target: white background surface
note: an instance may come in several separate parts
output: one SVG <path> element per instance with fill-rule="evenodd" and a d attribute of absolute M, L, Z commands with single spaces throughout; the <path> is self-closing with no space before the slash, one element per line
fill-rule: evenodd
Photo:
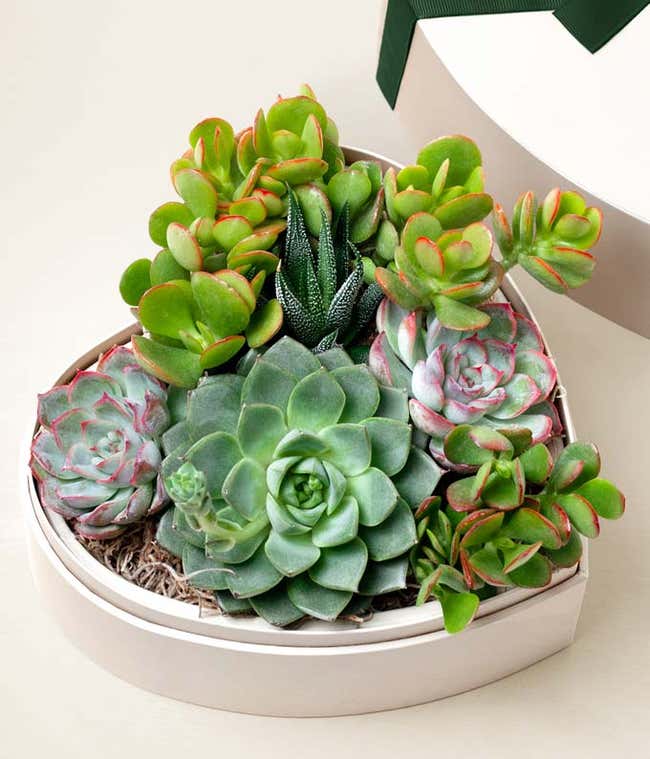
<path fill-rule="evenodd" d="M 205 115 L 222 115 L 244 127 L 260 102 L 269 105 L 278 91 L 290 95 L 303 79 L 310 82 L 339 124 L 343 139 L 406 161 L 415 155 L 373 82 L 379 0 L 330 0 L 326 4 L 303 0 L 191 3 L 0 0 L 0 133 L 3 148 L 2 217 L 2 350 L 0 562 L 3 602 L 0 608 L 0 757 L 148 757 L 207 756 L 396 757 L 408 753 L 448 757 L 590 757 L 639 754 L 648 734 L 647 716 L 650 703 L 650 559 L 650 506 L 648 502 L 650 342 L 603 320 L 570 301 L 548 294 L 523 276 L 519 279 L 547 334 L 563 374 L 580 436 L 599 442 L 607 473 L 628 495 L 628 512 L 622 522 L 607 524 L 590 552 L 591 578 L 575 644 L 571 648 L 523 672 L 482 689 L 440 702 L 383 714 L 325 720 L 280 720 L 222 713 L 164 699 L 121 682 L 82 657 L 39 608 L 27 567 L 16 476 L 19 445 L 33 417 L 36 396 L 76 357 L 130 320 L 116 290 L 118 277 L 129 260 L 154 252 L 145 228 L 149 210 L 173 195 L 167 179 L 167 165 L 183 150 L 190 127 Z M 508 86 L 513 74 L 507 69 L 501 84 Z"/>
<path fill-rule="evenodd" d="M 437 54 L 457 81 L 477 104 L 510 135 L 537 157 L 572 181 L 613 205 L 650 222 L 650 194 L 646 190 L 646 179 L 650 166 L 650 144 L 645 136 L 650 117 L 650 103 L 641 84 L 650 73 L 650 7 L 646 9 L 595 55 L 580 44 L 551 13 L 543 12 L 432 19 L 420 21 L 422 29 Z"/>

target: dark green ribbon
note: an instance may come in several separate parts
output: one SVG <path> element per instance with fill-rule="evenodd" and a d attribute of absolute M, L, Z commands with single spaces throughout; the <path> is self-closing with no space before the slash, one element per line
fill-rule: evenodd
<path fill-rule="evenodd" d="M 418 20 L 427 18 L 550 10 L 575 38 L 593 53 L 602 47 L 649 4 L 650 0 L 388 0 L 388 4 L 377 72 L 377 81 L 391 107 L 395 106 L 414 31 Z"/>

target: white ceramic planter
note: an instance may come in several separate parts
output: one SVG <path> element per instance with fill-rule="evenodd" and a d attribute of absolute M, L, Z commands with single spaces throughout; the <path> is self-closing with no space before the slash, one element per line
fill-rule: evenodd
<path fill-rule="evenodd" d="M 390 709 L 428 701 L 474 688 L 516 671 L 562 649 L 572 642 L 587 579 L 587 548 L 578 567 L 554 573 L 550 587 L 542 590 L 512 589 L 482 603 L 477 618 L 464 633 L 452 636 L 445 632 L 439 603 L 381 612 L 360 627 L 348 622 L 328 623 L 312 620 L 297 630 L 282 630 L 254 617 L 200 616 L 198 607 L 164 597 L 138 587 L 107 569 L 86 552 L 62 518 L 42 510 L 27 468 L 27 451 L 24 458 L 25 506 L 32 571 L 43 602 L 71 640 L 94 661 L 115 674 L 139 686 L 178 699 L 218 708 L 267 715 L 294 716 L 332 716 Z M 91 366 L 101 352 L 117 342 L 127 342 L 138 326 L 133 325 L 80 358 L 55 384 L 67 382 L 79 368 Z M 515 286 L 508 280 L 501 289 L 515 309 L 533 318 Z M 558 404 L 569 442 L 575 437 L 563 390 Z M 348 158 L 371 157 L 389 165 L 383 158 L 348 148 Z"/>

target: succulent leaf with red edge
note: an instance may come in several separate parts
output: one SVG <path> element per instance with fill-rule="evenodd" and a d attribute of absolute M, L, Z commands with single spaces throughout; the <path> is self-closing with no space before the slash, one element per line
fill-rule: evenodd
<path fill-rule="evenodd" d="M 517 200 L 513 213 L 511 226 L 501 206 L 495 206 L 493 219 L 495 235 L 503 257 L 504 268 L 508 270 L 518 263 L 536 279 L 552 291 L 562 293 L 582 285 L 590 279 L 596 263 L 595 257 L 588 251 L 598 242 L 601 233 L 603 216 L 601 210 L 595 207 L 588 207 L 583 197 L 577 192 L 552 189 L 538 208 L 535 196 L 532 192 L 525 193 Z"/>
<path fill-rule="evenodd" d="M 556 409 L 548 400 L 555 385 L 557 373 L 553 362 L 545 353 L 541 335 L 533 323 L 504 303 L 487 304 L 476 310 L 490 322 L 482 329 L 461 332 L 444 327 L 433 311 L 426 316 L 426 330 L 423 323 L 425 317 L 419 310 L 407 311 L 384 299 L 377 312 L 378 335 L 370 348 L 369 367 L 383 384 L 404 389 L 409 393 L 411 418 L 415 426 L 430 437 L 429 448 L 433 456 L 445 467 L 453 469 L 457 466 L 444 453 L 444 438 L 459 424 L 482 424 L 501 430 L 531 430 L 533 443 L 543 442 L 561 429 Z"/>
<path fill-rule="evenodd" d="M 530 437 L 506 431 L 505 435 L 489 427 L 460 425 L 449 434 L 445 442 L 446 456 L 460 466 L 479 468 L 473 476 L 457 479 L 446 488 L 445 501 L 438 495 L 425 499 L 416 511 L 418 545 L 411 550 L 410 563 L 416 580 L 420 585 L 419 604 L 432 595 L 441 602 L 448 631 L 459 631 L 470 621 L 480 600 L 498 588 L 519 587 L 545 587 L 551 580 L 553 569 L 574 566 L 583 553 L 581 536 L 596 537 L 599 530 L 598 517 L 617 519 L 624 512 L 624 497 L 611 482 L 598 477 L 600 466 L 597 450 L 590 444 L 573 443 L 564 448 L 555 462 L 544 444 L 530 445 Z"/>
<path fill-rule="evenodd" d="M 168 394 L 164 385 L 141 369 L 129 348 L 116 346 L 100 358 L 96 371 L 80 371 L 68 385 L 58 386 L 39 396 L 38 405 L 39 430 L 32 443 L 30 467 L 37 481 L 41 503 L 45 508 L 74 521 L 77 532 L 84 536 L 97 539 L 114 537 L 131 525 L 158 511 L 168 503 L 168 497 L 158 472 L 162 458 L 160 448 L 161 436 L 175 419 L 167 402 Z M 174 405 L 174 409 L 183 409 L 182 402 Z"/>
<path fill-rule="evenodd" d="M 500 285 L 503 275 L 502 267 L 492 258 L 493 237 L 489 229 L 480 222 L 469 225 L 465 229 L 443 232 L 438 220 L 428 212 L 419 212 L 409 218 L 402 232 L 400 246 L 396 247 L 393 268 L 378 268 L 374 275 L 387 297 L 399 306 L 409 309 L 420 308 L 435 309 L 439 320 L 446 327 L 457 330 L 482 329 L 489 321 L 489 315 L 473 307 L 490 298 Z"/>
<path fill-rule="evenodd" d="M 194 388 L 204 371 L 220 366 L 232 358 L 247 342 L 250 347 L 259 347 L 272 338 L 281 327 L 283 316 L 280 304 L 275 299 L 260 302 L 252 282 L 236 271 L 225 269 L 213 273 L 198 271 L 192 273 L 190 281 L 175 280 L 152 287 L 143 294 L 138 305 L 138 318 L 150 336 L 134 336 L 133 341 L 134 353 L 141 366 L 160 379 L 177 387 Z"/>

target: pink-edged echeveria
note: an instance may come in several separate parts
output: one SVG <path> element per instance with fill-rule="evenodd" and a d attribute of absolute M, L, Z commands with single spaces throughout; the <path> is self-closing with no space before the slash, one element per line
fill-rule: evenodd
<path fill-rule="evenodd" d="M 542 442 L 560 431 L 559 415 L 548 399 L 555 386 L 557 374 L 553 361 L 545 354 L 541 334 L 533 323 L 504 303 L 487 304 L 478 309 L 488 317 L 488 325 L 477 331 L 461 332 L 445 328 L 431 311 L 426 318 L 426 330 L 422 324 L 425 317 L 421 311 L 407 311 L 384 299 L 377 312 L 378 335 L 370 350 L 369 362 L 371 369 L 381 383 L 408 390 L 411 418 L 414 425 L 430 437 L 429 448 L 433 456 L 446 468 L 456 468 L 444 453 L 444 439 L 456 425 L 478 423 L 500 429 L 526 428 L 531 430 L 534 442 Z"/>
<path fill-rule="evenodd" d="M 30 466 L 37 481 L 41 502 L 44 507 L 74 521 L 77 533 L 90 538 L 107 538 L 116 536 L 128 526 L 160 510 L 169 501 L 161 478 L 157 477 L 161 461 L 160 438 L 173 420 L 165 386 L 147 373 L 137 364 L 131 351 L 124 347 L 116 347 L 100 358 L 96 371 L 80 371 L 68 385 L 58 386 L 39 396 L 38 409 L 39 430 L 32 443 Z"/>

